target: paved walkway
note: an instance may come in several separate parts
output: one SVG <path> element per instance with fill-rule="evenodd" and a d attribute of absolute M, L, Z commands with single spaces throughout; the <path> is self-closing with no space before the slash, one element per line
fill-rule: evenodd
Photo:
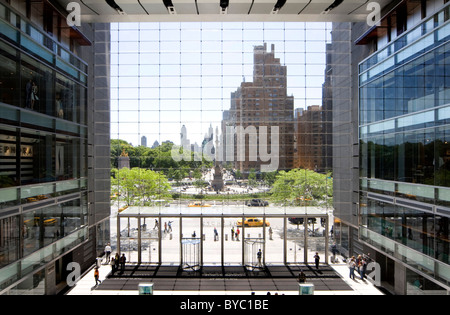
<path fill-rule="evenodd" d="M 298 295 L 298 287 L 294 284 L 295 278 L 289 279 L 249 279 L 245 280 L 241 279 L 235 279 L 234 280 L 249 281 L 248 291 L 238 290 L 232 290 L 238 286 L 230 283 L 233 279 L 158 279 L 165 281 L 165 286 L 160 285 L 159 287 L 164 289 L 159 290 L 155 287 L 154 295 L 249 295 L 253 292 L 257 295 L 266 295 L 268 291 L 273 294 L 277 293 L 280 295 Z M 345 263 L 331 264 L 330 266 L 340 278 L 334 279 L 321 279 L 323 286 L 319 281 L 315 291 L 315 295 L 382 295 L 384 294 L 367 280 L 363 281 L 358 278 L 355 280 L 349 279 L 349 269 Z M 112 287 L 108 287 L 107 283 L 114 280 L 106 279 L 104 286 L 95 287 L 94 272 L 94 268 L 83 276 L 67 294 L 70 295 L 138 295 L 137 284 L 141 283 L 150 282 L 148 280 L 130 279 L 123 280 L 119 286 Z M 105 277 L 110 273 L 111 267 L 107 265 L 103 265 L 99 268 L 100 274 L 100 280 L 105 282 Z M 211 280 L 216 280 L 217 290 L 211 289 Z M 201 290 L 202 286 L 206 281 L 209 287 L 208 290 Z M 342 283 L 346 283 L 347 289 L 343 289 Z M 183 284 L 186 284 L 186 290 L 183 290 Z M 336 290 L 333 289 L 333 285 L 336 285 Z M 115 290 L 115 287 L 120 287 L 120 289 Z M 341 283 L 339 286 L 336 281 Z"/>

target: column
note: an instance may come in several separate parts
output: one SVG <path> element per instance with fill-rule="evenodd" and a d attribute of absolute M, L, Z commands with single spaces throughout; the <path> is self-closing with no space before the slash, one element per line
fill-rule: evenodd
<path fill-rule="evenodd" d="M 159 250 L 158 249 L 159 254 L 158 261 L 159 264 L 162 264 L 162 235 L 161 231 L 162 225 L 162 219 L 160 215 L 158 218 L 159 222 L 158 233 L 158 242 L 159 242 L 158 246 Z"/>
<path fill-rule="evenodd" d="M 203 217 L 201 217 L 200 220 L 200 267 L 203 267 L 203 247 L 204 243 L 203 230 Z"/>
<path fill-rule="evenodd" d="M 283 259 L 285 266 L 287 263 L 287 219 L 288 218 L 284 217 L 283 231 L 284 235 L 283 240 Z"/>
<path fill-rule="evenodd" d="M 142 218 L 138 217 L 138 240 L 137 244 L 138 248 L 138 264 L 141 264 L 142 258 L 142 242 L 141 237 L 142 239 L 141 226 L 141 219 Z"/>
<path fill-rule="evenodd" d="M 183 259 L 183 246 L 182 241 L 183 235 L 182 233 L 183 229 L 183 225 L 182 223 L 183 219 L 180 215 L 180 221 L 179 226 L 180 224 L 179 230 L 180 228 L 179 234 L 180 252 L 180 262 L 181 266 L 182 266 L 184 262 Z"/>
<path fill-rule="evenodd" d="M 329 260 L 329 216 L 327 215 L 328 216 L 324 219 L 326 220 L 325 227 L 325 263 L 328 264 Z"/>
<path fill-rule="evenodd" d="M 120 247 L 121 249 L 120 240 L 120 217 L 118 213 L 117 218 L 117 247 L 116 251 L 119 255 L 119 257 L 121 256 Z"/>
<path fill-rule="evenodd" d="M 308 261 L 308 217 L 304 217 L 304 263 L 307 263 Z"/>
<path fill-rule="evenodd" d="M 223 267 L 224 265 L 224 218 L 222 215 L 221 220 L 221 263 Z"/>

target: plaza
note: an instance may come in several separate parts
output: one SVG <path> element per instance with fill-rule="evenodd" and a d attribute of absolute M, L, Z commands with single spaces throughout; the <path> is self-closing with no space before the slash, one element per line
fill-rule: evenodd
<path fill-rule="evenodd" d="M 143 263 L 173 264 L 202 266 L 209 265 L 237 265 L 246 266 L 251 269 L 265 265 L 295 263 L 313 263 L 316 252 L 321 255 L 323 263 L 328 261 L 329 254 L 330 214 L 326 208 L 310 207 L 278 207 L 274 206 L 264 207 L 232 206 L 220 205 L 194 208 L 182 205 L 166 207 L 131 207 L 119 213 L 116 222 L 111 222 L 111 226 L 117 226 L 117 231 L 112 231 L 113 247 L 117 248 L 119 254 L 125 253 L 128 262 Z M 258 227 L 238 226 L 238 221 L 243 222 L 247 218 L 260 218 L 263 225 Z M 290 218 L 298 218 L 302 224 L 292 224 Z M 260 249 L 262 253 L 260 266 L 257 255 Z M 239 236 L 235 235 L 239 229 Z"/>

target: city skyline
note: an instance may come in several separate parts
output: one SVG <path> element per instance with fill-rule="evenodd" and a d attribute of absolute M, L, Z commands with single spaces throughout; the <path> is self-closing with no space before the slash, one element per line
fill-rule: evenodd
<path fill-rule="evenodd" d="M 294 108 L 304 108 L 322 103 L 322 86 L 324 79 L 326 44 L 329 40 L 329 23 L 243 23 L 251 27 L 244 31 L 242 23 L 200 23 L 201 29 L 196 32 L 192 30 L 200 24 L 183 23 L 183 29 L 178 29 L 175 23 L 128 23 L 111 26 L 112 40 L 111 75 L 111 105 L 112 139 L 120 139 L 136 145 L 140 143 L 140 138 L 145 135 L 151 143 L 156 140 L 160 143 L 168 140 L 180 146 L 179 133 L 184 124 L 189 131 L 189 137 L 192 143 L 201 144 L 210 125 L 215 129 L 221 127 L 223 112 L 230 110 L 231 96 L 243 82 L 253 82 L 253 50 L 255 46 L 274 45 L 281 64 L 287 67 L 287 94 L 295 98 Z M 239 35 L 236 40 L 231 40 L 229 34 Z M 189 37 L 182 35 L 186 32 L 197 35 Z M 248 36 L 259 40 L 246 40 Z"/>

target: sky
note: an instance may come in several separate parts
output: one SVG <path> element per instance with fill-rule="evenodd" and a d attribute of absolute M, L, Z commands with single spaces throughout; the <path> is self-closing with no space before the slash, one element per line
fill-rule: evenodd
<path fill-rule="evenodd" d="M 160 144 L 167 139 L 179 145 L 181 127 L 185 125 L 191 143 L 201 143 L 210 126 L 215 130 L 221 123 L 223 110 L 229 110 L 231 93 L 236 91 L 243 81 L 253 82 L 253 47 L 267 43 L 268 51 L 275 44 L 275 57 L 280 59 L 281 64 L 287 66 L 288 95 L 293 95 L 295 100 L 294 108 L 304 108 L 308 106 L 322 104 L 322 86 L 324 79 L 326 43 L 331 41 L 331 23 L 121 23 L 111 25 L 111 114 L 112 138 L 125 140 L 139 146 L 141 137 L 145 135 L 150 147 L 156 139 Z"/>

